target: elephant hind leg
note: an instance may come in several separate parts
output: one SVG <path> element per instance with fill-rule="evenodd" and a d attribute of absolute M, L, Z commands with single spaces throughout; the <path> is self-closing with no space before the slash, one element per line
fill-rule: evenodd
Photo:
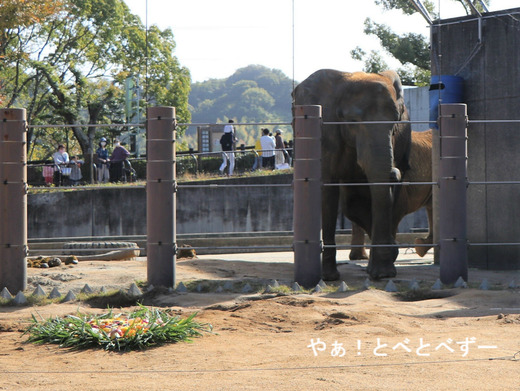
<path fill-rule="evenodd" d="M 363 246 L 365 241 L 365 232 L 360 226 L 353 222 L 352 223 L 352 235 L 351 244 L 357 246 Z M 349 259 L 352 260 L 357 260 L 368 259 L 368 255 L 366 251 L 365 247 L 353 247 L 350 252 Z"/>
<path fill-rule="evenodd" d="M 424 257 L 428 251 L 432 248 L 431 243 L 432 245 L 432 238 L 429 236 L 425 238 L 416 238 L 415 240 L 415 244 L 426 245 L 424 244 L 428 244 L 431 246 L 418 246 L 414 248 L 416 252 L 420 257 Z"/>
<path fill-rule="evenodd" d="M 417 246 L 415 249 L 416 253 L 421 257 L 424 257 L 428 251 L 432 248 L 433 240 L 433 217 L 431 201 L 430 200 L 430 204 L 426 206 L 427 215 L 428 219 L 429 227 L 429 235 L 425 238 L 419 238 L 415 239 L 415 244 L 429 245 L 431 246 Z"/>

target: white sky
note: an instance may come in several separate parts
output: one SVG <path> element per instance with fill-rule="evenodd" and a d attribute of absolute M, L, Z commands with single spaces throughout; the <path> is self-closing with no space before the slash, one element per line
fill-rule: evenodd
<path fill-rule="evenodd" d="M 301 81 L 316 70 L 323 68 L 333 68 L 345 71 L 361 70 L 363 64 L 350 58 L 350 51 L 359 45 L 367 52 L 381 49 L 376 38 L 366 36 L 363 32 L 363 21 L 368 17 L 379 23 L 388 24 L 397 34 L 412 32 L 430 36 L 426 21 L 420 15 L 406 16 L 397 11 L 385 12 L 371 0 L 294 0 L 294 52 L 293 47 L 293 0 L 264 0 L 260 1 L 240 0 L 125 0 L 131 11 L 141 17 L 142 21 L 146 23 L 146 4 L 148 8 L 148 25 L 157 24 L 161 29 L 172 28 L 177 46 L 175 53 L 181 64 L 189 69 L 194 82 L 230 76 L 239 68 L 254 64 L 282 70 L 289 77 Z M 465 15 L 460 5 L 450 0 L 434 0 L 443 19 Z M 520 0 L 491 0 L 490 11 L 520 7 Z"/>

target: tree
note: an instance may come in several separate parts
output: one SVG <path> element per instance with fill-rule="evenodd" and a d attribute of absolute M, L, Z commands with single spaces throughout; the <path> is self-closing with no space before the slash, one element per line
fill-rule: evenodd
<path fill-rule="evenodd" d="M 395 34 L 388 26 L 376 23 L 369 18 L 365 19 L 365 26 L 364 33 L 368 35 L 374 35 L 378 37 L 383 48 L 393 57 L 399 61 L 403 66 L 397 70 L 404 84 L 428 85 L 430 78 L 430 56 L 429 43 L 427 38 L 419 34 L 410 33 L 402 35 Z M 387 65 L 382 58 L 377 52 L 373 52 L 369 55 L 359 47 L 351 51 L 351 56 L 355 59 L 364 61 L 365 65 L 364 70 L 368 72 L 378 72 L 382 70 L 387 69 Z M 407 15 L 411 15 L 418 12 L 410 0 L 374 0 L 376 4 L 387 10 L 391 10 L 395 9 L 400 10 Z M 452 0 L 461 4 L 468 15 L 474 13 L 473 7 L 469 6 L 471 2 L 477 10 L 482 10 L 482 6 L 478 0 Z M 438 17 L 433 2 L 427 0 L 422 2 L 428 12 L 434 17 Z M 489 0 L 484 0 L 487 5 Z"/>
<path fill-rule="evenodd" d="M 267 122 L 291 122 L 291 102 L 292 80 L 285 75 L 280 70 L 272 69 L 259 65 L 251 65 L 236 70 L 234 74 L 224 79 L 213 79 L 192 84 L 189 100 L 194 123 L 223 123 L 230 119 L 234 119 L 236 123 Z M 260 133 L 259 126 L 236 126 L 239 144 L 253 145 Z M 185 139 L 187 145 L 196 145 L 195 136 L 196 129 L 189 129 Z"/>
<path fill-rule="evenodd" d="M 174 55 L 175 43 L 170 29 L 162 31 L 153 25 L 147 33 L 139 18 L 131 13 L 123 0 L 64 0 L 63 6 L 56 14 L 40 22 L 26 26 L 20 25 L 15 28 L 4 28 L 4 35 L 8 37 L 6 48 L 6 66 L 0 69 L 0 79 L 4 80 L 5 107 L 26 107 L 29 124 L 58 123 L 71 125 L 72 131 L 84 156 L 89 156 L 95 135 L 95 128 L 82 126 L 102 122 L 123 123 L 125 119 L 121 111 L 113 108 L 123 106 L 123 81 L 130 75 L 144 79 L 148 69 L 146 96 L 151 104 L 175 105 L 180 122 L 189 122 L 190 116 L 187 105 L 190 83 L 189 71 L 181 67 Z M 33 133 L 29 132 L 29 145 L 33 140 Z M 0 19 L 4 10 L 0 8 Z M 143 106 L 149 103 L 142 100 Z"/>

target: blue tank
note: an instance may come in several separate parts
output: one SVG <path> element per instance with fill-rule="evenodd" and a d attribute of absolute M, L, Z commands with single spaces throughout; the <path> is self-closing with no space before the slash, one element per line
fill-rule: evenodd
<path fill-rule="evenodd" d="M 462 77 L 447 75 L 436 75 L 431 77 L 431 82 L 429 92 L 429 118 L 431 122 L 430 127 L 438 129 L 437 121 L 439 104 L 454 103 L 463 103 L 463 97 L 464 90 L 463 85 L 464 81 Z"/>

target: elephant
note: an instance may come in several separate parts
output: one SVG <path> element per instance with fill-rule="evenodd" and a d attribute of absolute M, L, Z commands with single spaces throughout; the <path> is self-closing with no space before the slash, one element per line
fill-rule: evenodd
<path fill-rule="evenodd" d="M 411 127 L 408 122 L 409 118 L 404 102 L 401 80 L 395 71 L 386 71 L 376 74 L 357 72 L 352 73 L 329 69 L 323 69 L 315 72 L 296 86 L 293 92 L 294 105 L 322 105 L 322 149 L 322 234 L 324 246 L 322 257 L 322 278 L 327 281 L 340 279 L 336 259 L 335 236 L 338 207 L 341 199 L 343 213 L 368 233 L 375 247 L 371 250 L 367 271 L 372 279 L 394 277 L 396 273 L 394 262 L 398 255 L 393 226 L 393 211 L 394 199 L 400 191 L 400 186 L 392 186 L 391 182 L 398 182 L 410 167 Z M 367 183 L 381 183 L 385 185 L 359 186 L 325 186 L 329 183 Z M 327 124 L 327 122 L 348 122 L 348 124 Z M 362 121 L 372 121 L 367 124 Z"/>
<path fill-rule="evenodd" d="M 398 225 L 404 216 L 425 207 L 427 214 L 429 229 L 427 238 L 417 238 L 414 243 L 422 245 L 432 245 L 433 241 L 432 189 L 432 185 L 412 185 L 410 186 L 403 186 L 399 193 L 399 197 L 395 201 L 393 209 L 394 214 L 393 219 L 394 235 L 396 235 Z M 409 160 L 410 168 L 400 180 L 410 182 L 432 182 L 432 130 L 427 131 L 419 132 L 412 131 L 410 158 Z M 361 227 L 352 222 L 352 245 L 361 246 L 364 244 L 365 232 Z M 360 259 L 368 259 L 366 252 L 364 247 L 356 247 L 351 250 L 349 257 L 351 260 Z M 419 256 L 423 257 L 432 246 L 416 246 L 416 252 Z"/>

